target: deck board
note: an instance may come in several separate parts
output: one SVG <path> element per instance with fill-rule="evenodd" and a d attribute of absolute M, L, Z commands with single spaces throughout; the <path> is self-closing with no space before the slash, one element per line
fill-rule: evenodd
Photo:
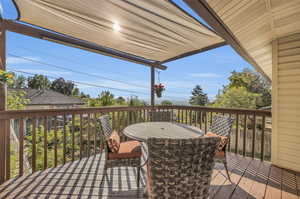
<path fill-rule="evenodd" d="M 18 178 L 9 180 L 0 186 L 0 198 L 65 198 L 143 198 L 143 189 L 146 183 L 145 170 L 141 170 L 143 174 L 139 190 L 137 187 L 136 179 L 137 173 L 136 169 L 128 167 L 124 167 L 108 169 L 107 177 L 102 185 L 100 186 L 103 175 L 104 161 L 100 153 L 99 155 L 94 156 L 46 170 L 41 172 L 38 172 Z M 228 153 L 228 164 L 231 178 L 234 183 L 232 184 L 228 181 L 223 164 L 216 164 L 215 169 L 213 172 L 210 193 L 211 198 L 221 198 L 225 199 L 234 198 L 280 198 L 284 199 L 289 198 L 299 198 L 300 186 L 300 174 L 295 172 L 283 169 L 273 166 L 269 163 Z M 221 170 L 220 174 L 217 170 Z"/>

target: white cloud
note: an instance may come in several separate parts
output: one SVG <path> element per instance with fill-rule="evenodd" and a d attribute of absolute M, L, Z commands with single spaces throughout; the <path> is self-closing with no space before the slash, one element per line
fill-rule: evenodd
<path fill-rule="evenodd" d="M 221 75 L 214 73 L 190 73 L 189 75 L 190 77 L 205 78 L 216 78 L 221 77 Z"/>
<path fill-rule="evenodd" d="M 30 61 L 29 60 L 25 60 L 28 59 L 39 61 L 40 59 L 38 57 L 24 56 L 25 59 L 19 58 L 18 57 L 8 56 L 6 61 L 7 61 L 8 66 L 10 64 L 21 64 L 30 63 Z"/>

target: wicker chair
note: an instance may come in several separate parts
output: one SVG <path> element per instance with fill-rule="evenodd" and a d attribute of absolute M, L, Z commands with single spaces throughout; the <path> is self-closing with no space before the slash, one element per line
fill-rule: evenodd
<path fill-rule="evenodd" d="M 140 143 L 137 141 L 131 141 L 121 142 L 120 145 L 119 150 L 115 153 L 110 151 L 108 144 L 108 140 L 111 135 L 112 135 L 113 131 L 110 124 L 110 118 L 108 115 L 104 115 L 99 118 L 99 119 L 102 129 L 101 137 L 104 144 L 105 156 L 105 162 L 104 175 L 103 180 L 107 174 L 107 170 L 108 168 L 117 167 L 121 167 L 125 166 L 132 167 L 136 167 L 137 169 L 137 186 L 139 189 L 140 181 L 140 173 L 141 167 L 144 165 L 141 165 L 141 158 L 142 154 L 141 147 Z"/>
<path fill-rule="evenodd" d="M 189 139 L 174 139 L 152 138 L 148 139 L 147 142 L 149 154 L 148 159 L 148 196 L 152 199 L 160 198 L 169 199 L 193 198 L 202 199 L 208 198 L 209 194 L 209 189 L 214 163 L 215 150 L 219 142 L 220 138 L 216 137 L 199 137 L 201 138 Z"/>
<path fill-rule="evenodd" d="M 226 147 L 228 142 L 229 144 L 230 140 L 230 135 L 232 127 L 234 121 L 235 120 L 230 117 L 221 115 L 215 115 L 213 118 L 211 128 L 210 126 L 209 132 L 211 132 L 219 136 L 222 136 L 227 138 L 225 141 L 225 143 L 222 143 L 222 147 L 217 149 L 215 161 L 218 162 L 223 163 L 226 171 L 227 176 L 230 182 L 232 182 L 228 171 L 226 153 Z"/>

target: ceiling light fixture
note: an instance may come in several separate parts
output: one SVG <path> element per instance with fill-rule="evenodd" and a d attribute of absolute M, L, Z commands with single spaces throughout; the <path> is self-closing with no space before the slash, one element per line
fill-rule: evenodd
<path fill-rule="evenodd" d="M 114 22 L 113 26 L 113 30 L 116 32 L 118 32 L 122 29 L 121 28 L 118 22 Z"/>

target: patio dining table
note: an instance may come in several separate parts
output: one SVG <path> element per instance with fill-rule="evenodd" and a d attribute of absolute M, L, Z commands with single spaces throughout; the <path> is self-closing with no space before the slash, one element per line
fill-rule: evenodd
<path fill-rule="evenodd" d="M 191 126 L 174 122 L 143 122 L 145 123 L 141 123 L 133 124 L 127 127 L 123 130 L 123 134 L 130 138 L 141 142 L 146 143 L 147 139 L 151 137 L 160 138 L 181 139 L 196 138 L 204 135 L 203 131 L 196 127 Z M 145 161 L 142 165 L 146 165 L 147 163 L 147 170 L 148 168 L 148 147 L 144 144 L 143 143 L 143 147 L 147 157 Z M 144 196 L 147 197 L 148 195 L 148 191 L 146 187 L 144 189 Z"/>
<path fill-rule="evenodd" d="M 160 138 L 180 139 L 195 138 L 205 135 L 203 131 L 196 127 L 178 123 L 174 122 L 146 122 L 144 123 L 139 123 L 131 125 L 125 128 L 123 132 L 126 136 L 132 139 L 143 142 L 146 142 L 147 139 L 151 137 Z"/>

